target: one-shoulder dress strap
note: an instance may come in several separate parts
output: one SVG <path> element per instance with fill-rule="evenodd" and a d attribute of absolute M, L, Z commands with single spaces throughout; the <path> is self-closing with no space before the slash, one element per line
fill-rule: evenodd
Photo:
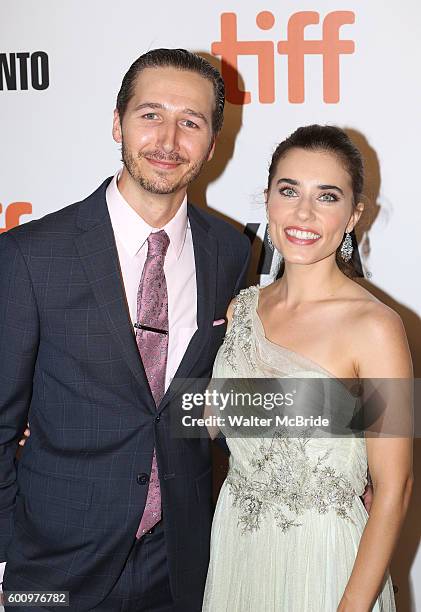
<path fill-rule="evenodd" d="M 242 326 L 251 316 L 252 310 L 256 307 L 259 291 L 259 285 L 254 285 L 240 291 L 240 292 L 234 300 L 233 305 L 233 314 L 231 327 Z"/>
<path fill-rule="evenodd" d="M 233 303 L 233 315 L 224 340 L 222 350 L 225 359 L 234 371 L 237 369 L 236 364 L 236 353 L 237 348 L 244 352 L 249 362 L 253 362 L 251 352 L 253 332 L 253 311 L 256 307 L 258 298 L 259 290 L 259 286 L 251 286 L 241 291 L 235 299 Z"/>

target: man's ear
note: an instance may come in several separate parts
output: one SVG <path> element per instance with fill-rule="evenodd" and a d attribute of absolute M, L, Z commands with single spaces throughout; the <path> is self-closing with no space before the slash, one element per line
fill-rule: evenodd
<path fill-rule="evenodd" d="M 345 231 L 348 233 L 352 231 L 354 229 L 358 222 L 361 216 L 364 209 L 364 203 L 360 202 L 359 202 L 353 211 Z"/>
<path fill-rule="evenodd" d="M 212 159 L 214 152 L 215 154 L 216 140 L 216 136 L 212 136 L 212 143 L 210 147 L 208 155 L 206 159 L 206 161 L 210 161 Z"/>
<path fill-rule="evenodd" d="M 116 142 L 120 144 L 122 141 L 122 135 L 120 118 L 119 113 L 117 109 L 114 110 L 113 121 L 112 134 L 113 138 Z"/>

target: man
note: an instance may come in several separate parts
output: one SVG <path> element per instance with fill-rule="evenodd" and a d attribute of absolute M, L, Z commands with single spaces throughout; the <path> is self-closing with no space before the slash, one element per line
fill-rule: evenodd
<path fill-rule="evenodd" d="M 211 517 L 211 468 L 209 442 L 204 439 L 176 439 L 170 432 L 169 415 L 178 398 L 171 378 L 207 378 L 226 330 L 224 315 L 231 299 L 245 284 L 250 249 L 248 240 L 224 222 L 187 204 L 186 189 L 212 155 L 223 118 L 224 86 L 220 74 L 203 59 L 184 50 L 155 49 L 136 59 L 123 79 L 114 116 L 113 137 L 122 147 L 123 170 L 84 200 L 0 236 L 0 560 L 6 560 L 4 591 L 70 591 L 70 610 L 133 611 L 200 611 L 207 568 Z M 17 468 L 14 461 L 17 444 L 28 419 L 31 433 Z"/>

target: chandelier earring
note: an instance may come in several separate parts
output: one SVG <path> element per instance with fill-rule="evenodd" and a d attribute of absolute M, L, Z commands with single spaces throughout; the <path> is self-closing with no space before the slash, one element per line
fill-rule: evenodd
<path fill-rule="evenodd" d="M 345 237 L 343 240 L 340 250 L 340 255 L 343 260 L 343 261 L 347 262 L 351 259 L 353 251 L 353 244 L 351 236 L 349 232 L 346 232 Z"/>
<path fill-rule="evenodd" d="M 271 250 L 274 251 L 274 246 L 270 235 L 269 226 L 269 218 L 267 208 L 266 209 L 266 215 L 267 221 L 266 236 L 267 242 Z"/>
<path fill-rule="evenodd" d="M 270 235 L 269 228 L 268 226 L 267 228 L 267 242 L 271 250 L 274 251 L 274 246 Z"/>

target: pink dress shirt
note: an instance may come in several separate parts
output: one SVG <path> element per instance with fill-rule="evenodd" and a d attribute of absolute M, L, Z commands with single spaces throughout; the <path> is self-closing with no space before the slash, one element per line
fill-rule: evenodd
<path fill-rule="evenodd" d="M 197 295 L 195 261 L 191 231 L 187 214 L 187 198 L 185 198 L 176 214 L 163 228 L 171 239 L 164 263 L 164 270 L 167 284 L 169 329 L 168 342 L 168 353 L 165 383 L 166 390 L 176 372 L 189 343 L 197 327 Z M 126 296 L 132 323 L 136 323 L 137 301 L 137 293 L 147 253 L 147 238 L 150 233 L 159 230 L 148 225 L 125 200 L 118 188 L 119 171 L 113 178 L 106 191 L 107 204 L 115 237 Z"/>

